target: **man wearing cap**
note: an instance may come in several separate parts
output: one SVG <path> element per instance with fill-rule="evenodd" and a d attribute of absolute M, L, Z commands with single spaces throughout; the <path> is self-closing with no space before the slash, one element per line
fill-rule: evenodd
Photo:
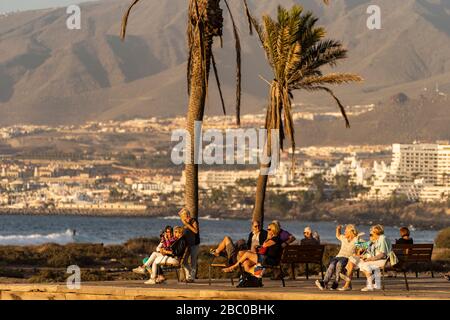
<path fill-rule="evenodd" d="M 320 244 L 320 240 L 316 239 L 318 238 L 313 237 L 313 233 L 311 228 L 308 226 L 304 228 L 304 233 L 303 231 L 304 236 L 303 240 L 302 238 L 300 244 L 303 245 L 318 245 Z"/>

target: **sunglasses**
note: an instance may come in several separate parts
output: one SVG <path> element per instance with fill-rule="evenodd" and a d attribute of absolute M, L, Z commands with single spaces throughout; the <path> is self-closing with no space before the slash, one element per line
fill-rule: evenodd
<path fill-rule="evenodd" d="M 268 230 L 267 228 L 267 231 L 271 231 L 273 230 L 269 228 Z"/>

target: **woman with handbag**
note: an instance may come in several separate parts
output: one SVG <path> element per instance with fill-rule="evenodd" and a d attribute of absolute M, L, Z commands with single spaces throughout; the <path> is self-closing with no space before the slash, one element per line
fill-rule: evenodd
<path fill-rule="evenodd" d="M 276 265 L 279 261 L 282 249 L 281 242 L 278 236 L 280 232 L 278 225 L 272 222 L 268 227 L 268 235 L 262 246 L 257 247 L 257 252 L 245 251 L 234 265 L 223 269 L 223 272 L 232 272 L 242 265 L 245 271 L 252 274 L 256 277 L 261 278 L 265 270 L 264 265 Z"/>

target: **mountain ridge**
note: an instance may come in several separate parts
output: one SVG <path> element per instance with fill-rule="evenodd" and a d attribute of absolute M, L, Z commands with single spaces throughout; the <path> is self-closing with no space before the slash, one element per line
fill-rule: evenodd
<path fill-rule="evenodd" d="M 185 38 L 186 5 L 184 0 L 173 0 L 166 2 L 151 0 L 144 1 L 137 6 L 130 19 L 127 39 L 122 43 L 118 36 L 121 16 L 129 2 L 113 0 L 82 4 L 82 27 L 81 31 L 65 29 L 66 14 L 64 8 L 22 12 L 0 18 L 0 126 L 18 123 L 59 124 L 78 123 L 91 120 L 105 120 L 121 118 L 182 115 L 186 113 L 187 100 L 185 74 L 186 48 Z M 418 97 L 425 87 L 432 88 L 437 82 L 443 91 L 450 92 L 450 4 L 445 1 L 417 0 L 339 1 L 326 8 L 320 0 L 280 0 L 265 2 L 249 1 L 256 17 L 265 12 L 274 15 L 278 2 L 283 5 L 304 4 L 305 9 L 312 10 L 320 17 L 319 24 L 325 25 L 331 38 L 341 40 L 349 50 L 349 58 L 338 65 L 336 70 L 360 73 L 365 79 L 365 83 L 337 88 L 336 92 L 346 104 L 378 103 L 398 92 L 403 92 L 412 97 Z M 240 0 L 230 4 L 238 24 L 243 46 L 243 113 L 261 112 L 267 98 L 267 86 L 259 78 L 260 74 L 267 78 L 271 77 L 264 55 L 255 37 L 249 37 L 247 23 Z M 214 49 L 227 102 L 228 112 L 232 113 L 234 98 L 234 47 L 228 14 L 224 9 L 225 25 L 223 50 L 216 44 Z M 382 10 L 382 30 L 370 30 L 365 26 L 367 17 L 366 9 L 369 4 L 378 4 Z M 294 101 L 334 107 L 333 101 L 327 96 L 296 92 Z M 207 105 L 207 114 L 221 114 L 221 109 L 216 88 L 212 84 Z"/>

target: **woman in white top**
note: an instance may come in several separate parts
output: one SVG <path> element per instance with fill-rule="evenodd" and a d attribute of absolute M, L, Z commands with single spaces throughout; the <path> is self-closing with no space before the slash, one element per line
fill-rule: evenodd
<path fill-rule="evenodd" d="M 327 289 L 329 281 L 332 279 L 333 275 L 335 275 L 335 279 L 331 286 L 331 290 L 336 290 L 338 286 L 339 275 L 346 265 L 349 257 L 355 253 L 356 245 L 357 240 L 358 242 L 358 232 L 356 228 L 353 224 L 348 224 L 345 229 L 344 235 L 341 234 L 342 227 L 341 225 L 337 226 L 336 231 L 336 237 L 341 243 L 340 250 L 336 256 L 330 260 L 330 263 L 324 278 L 323 280 L 316 280 L 315 285 L 321 290 Z"/>

